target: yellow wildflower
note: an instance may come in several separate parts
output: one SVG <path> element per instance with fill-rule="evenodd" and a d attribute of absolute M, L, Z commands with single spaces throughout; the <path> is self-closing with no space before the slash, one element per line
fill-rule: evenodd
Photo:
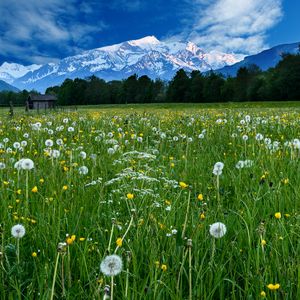
<path fill-rule="evenodd" d="M 37 193 L 38 191 L 38 190 L 37 186 L 34 186 L 31 191 L 34 193 Z"/>
<path fill-rule="evenodd" d="M 274 216 L 275 216 L 276 219 L 280 219 L 281 217 L 281 213 L 280 212 L 276 212 Z"/>
<path fill-rule="evenodd" d="M 179 182 L 179 186 L 183 189 L 187 188 L 189 186 L 184 182 Z"/>
<path fill-rule="evenodd" d="M 68 187 L 67 185 L 64 185 L 62 189 L 65 191 L 69 188 Z"/>
<path fill-rule="evenodd" d="M 204 199 L 203 194 L 199 194 L 197 198 L 200 202 L 201 201 Z"/>
<path fill-rule="evenodd" d="M 264 246 L 266 245 L 266 242 L 263 238 L 261 241 L 261 245 Z"/>
<path fill-rule="evenodd" d="M 266 297 L 266 293 L 263 291 L 261 291 L 260 296 L 262 297 Z"/>
<path fill-rule="evenodd" d="M 129 193 L 126 195 L 128 200 L 129 198 L 130 200 L 134 198 L 134 194 L 130 193 Z"/>
<path fill-rule="evenodd" d="M 31 256 L 32 254 L 32 257 L 35 257 L 33 258 L 37 257 L 37 252 L 32 252 Z"/>
<path fill-rule="evenodd" d="M 70 245 L 75 241 L 76 237 L 76 235 L 72 235 L 71 237 L 69 236 L 67 237 L 66 242 L 69 246 Z"/>
<path fill-rule="evenodd" d="M 161 268 L 164 273 L 167 269 L 167 265 L 166 264 L 162 264 L 161 267 Z"/>
<path fill-rule="evenodd" d="M 122 238 L 118 238 L 116 241 L 117 246 L 120 247 L 122 246 L 122 242 L 123 242 Z"/>
<path fill-rule="evenodd" d="M 269 284 L 268 283 L 267 288 L 271 290 L 276 290 L 280 288 L 280 284 L 276 283 L 278 284 Z"/>

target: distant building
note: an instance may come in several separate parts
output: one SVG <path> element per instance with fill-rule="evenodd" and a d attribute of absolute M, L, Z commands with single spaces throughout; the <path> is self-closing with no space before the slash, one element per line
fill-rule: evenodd
<path fill-rule="evenodd" d="M 52 95 L 36 95 L 30 94 L 32 95 L 29 95 L 26 105 L 27 108 L 28 106 L 28 109 L 38 109 L 36 110 L 43 109 L 51 109 L 55 108 L 55 105 L 57 100 L 56 96 Z"/>

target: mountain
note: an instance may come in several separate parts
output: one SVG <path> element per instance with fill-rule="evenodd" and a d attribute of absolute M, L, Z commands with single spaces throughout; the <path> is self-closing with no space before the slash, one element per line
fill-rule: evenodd
<path fill-rule="evenodd" d="M 220 73 L 227 77 L 230 76 L 236 76 L 237 72 L 240 67 L 246 67 L 252 64 L 256 64 L 258 66 L 264 71 L 271 67 L 275 67 L 277 63 L 281 60 L 282 54 L 286 53 L 295 54 L 299 52 L 299 47 L 300 43 L 293 43 L 291 44 L 287 44 L 279 45 L 267 50 L 261 52 L 255 55 L 250 56 L 246 56 L 243 60 L 230 66 L 226 66 L 220 69 L 216 70 L 216 72 Z"/>
<path fill-rule="evenodd" d="M 281 45 L 272 48 L 255 55 L 245 57 L 243 61 L 241 56 L 214 51 L 206 52 L 197 45 L 191 42 L 185 42 L 159 41 L 155 36 L 148 36 L 140 39 L 127 41 L 117 44 L 85 51 L 78 55 L 67 57 L 55 63 L 50 63 L 43 65 L 36 65 L 24 66 L 16 64 L 3 63 L 0 67 L 0 78 L 8 83 L 12 84 L 21 90 L 25 89 L 29 90 L 34 89 L 43 92 L 50 86 L 59 85 L 67 78 L 73 79 L 77 77 L 84 78 L 94 75 L 106 80 L 118 80 L 126 78 L 135 73 L 140 76 L 147 75 L 152 78 L 171 79 L 177 71 L 182 68 L 189 72 L 195 70 L 199 70 L 205 72 L 213 69 L 227 76 L 235 76 L 240 67 L 252 64 L 256 64 L 263 70 L 273 67 L 278 63 L 281 58 L 282 53 L 297 53 L 298 49 L 298 43 Z"/>
<path fill-rule="evenodd" d="M 20 90 L 15 87 L 9 84 L 2 80 L 0 80 L 0 92 L 5 91 L 20 92 L 18 91 Z"/>
<path fill-rule="evenodd" d="M 86 51 L 78 55 L 64 58 L 57 63 L 51 63 L 44 65 L 37 69 L 30 71 L 23 76 L 18 78 L 13 81 L 14 85 L 21 89 L 35 89 L 43 92 L 48 86 L 59 85 L 67 78 L 73 79 L 77 77 L 82 78 L 95 75 L 106 80 L 123 79 L 135 73 L 138 75 L 147 75 L 152 78 L 171 79 L 178 69 L 182 68 L 190 72 L 194 70 L 206 71 L 212 69 L 219 68 L 225 65 L 236 63 L 238 60 L 235 55 L 214 51 L 206 53 L 194 43 L 190 42 L 165 42 L 159 41 L 155 36 L 148 36 L 140 39 L 128 41 L 122 43 Z"/>
<path fill-rule="evenodd" d="M 27 66 L 24 66 L 20 64 L 4 62 L 0 67 L 0 80 L 2 80 L 10 84 L 14 84 L 13 83 L 16 79 L 21 77 L 28 73 L 29 72 L 34 71 L 40 68 L 41 66 L 42 65 L 37 65 L 35 64 Z"/>

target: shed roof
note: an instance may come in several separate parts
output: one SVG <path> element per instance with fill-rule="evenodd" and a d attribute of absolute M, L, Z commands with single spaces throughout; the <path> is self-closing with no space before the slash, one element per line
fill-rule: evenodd
<path fill-rule="evenodd" d="M 29 96 L 32 101 L 56 101 L 57 99 L 57 97 L 53 95 L 31 95 Z"/>

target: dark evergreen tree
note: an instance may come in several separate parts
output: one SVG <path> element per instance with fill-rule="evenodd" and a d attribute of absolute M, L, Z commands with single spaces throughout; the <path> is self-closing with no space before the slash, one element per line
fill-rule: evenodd
<path fill-rule="evenodd" d="M 167 96 L 168 102 L 188 102 L 189 88 L 189 82 L 190 80 L 186 73 L 183 69 L 179 69 L 176 74 L 169 84 L 169 86 L 167 92 Z"/>

